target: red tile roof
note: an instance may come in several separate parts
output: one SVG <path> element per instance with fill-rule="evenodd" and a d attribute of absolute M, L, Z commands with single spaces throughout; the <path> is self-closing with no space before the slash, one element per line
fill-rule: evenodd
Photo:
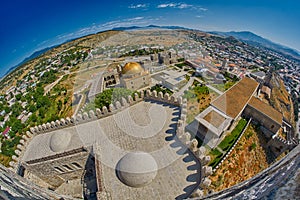
<path fill-rule="evenodd" d="M 2 135 L 6 135 L 10 130 L 10 127 L 6 127 L 6 128 L 2 133 Z"/>
<path fill-rule="evenodd" d="M 214 107 L 226 114 L 226 115 L 231 117 L 234 119 L 240 114 L 252 96 L 256 90 L 259 84 L 254 80 L 246 77 L 237 83 L 211 103 Z"/>

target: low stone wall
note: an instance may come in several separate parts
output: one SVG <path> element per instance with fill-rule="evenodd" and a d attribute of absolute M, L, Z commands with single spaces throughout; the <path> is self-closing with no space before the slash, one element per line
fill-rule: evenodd
<path fill-rule="evenodd" d="M 166 103 L 169 104 L 177 106 L 181 106 L 183 102 L 182 101 L 182 97 L 178 97 L 177 99 L 173 96 L 171 96 L 167 93 L 163 94 L 162 92 L 158 92 L 154 90 L 154 91 L 147 90 L 146 92 L 146 96 L 143 98 L 146 100 L 153 100 Z M 143 95 L 143 92 L 142 93 Z"/>
<path fill-rule="evenodd" d="M 12 156 L 12 160 L 9 164 L 9 169 L 16 173 L 20 172 L 19 171 L 20 164 L 19 162 L 24 153 L 27 146 L 30 142 L 34 136 L 34 134 L 32 132 L 28 131 L 22 136 L 22 139 L 20 140 L 18 146 L 17 144 L 17 149 L 15 151 L 15 155 Z"/>

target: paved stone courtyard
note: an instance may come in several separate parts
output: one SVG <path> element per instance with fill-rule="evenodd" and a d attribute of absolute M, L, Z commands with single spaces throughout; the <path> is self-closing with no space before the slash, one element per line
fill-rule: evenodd
<path fill-rule="evenodd" d="M 111 195 L 113 199 L 173 199 L 177 198 L 180 199 L 187 198 L 191 191 L 196 187 L 196 183 L 200 180 L 200 165 L 196 159 L 184 148 L 174 135 L 176 130 L 176 125 L 179 115 L 179 108 L 158 103 L 143 102 L 133 106 L 117 115 L 114 120 L 107 118 L 100 122 L 107 136 L 112 143 L 126 151 L 141 151 L 149 153 L 154 157 L 157 162 L 159 169 L 155 179 L 149 184 L 141 188 L 134 188 L 124 185 L 116 176 L 115 169 L 110 166 L 103 164 L 104 184 L 107 190 Z M 115 123 L 123 118 L 122 122 L 127 125 L 126 131 L 135 131 L 142 127 L 129 127 L 128 116 L 133 116 L 132 121 L 141 126 L 157 122 L 155 127 L 159 129 L 157 133 L 151 137 L 147 138 L 140 138 L 129 135 Z M 102 145 L 99 145 L 101 154 L 108 155 Z M 112 166 L 116 166 L 117 162 L 114 162 Z M 156 110 L 156 113 L 152 113 L 151 110 Z M 145 132 L 141 135 L 145 137 L 144 133 Z"/>
<path fill-rule="evenodd" d="M 59 152 L 53 152 L 50 147 L 52 135 L 58 132 L 68 132 L 72 134 L 69 144 L 64 147 L 63 151 L 71 150 L 83 146 L 93 146 L 93 153 L 97 155 L 101 162 L 104 185 L 106 191 L 110 193 L 112 199 L 180 199 L 187 198 L 200 183 L 201 166 L 197 159 L 179 141 L 175 134 L 180 113 L 179 107 L 157 102 L 147 101 L 142 101 L 115 114 L 98 120 L 89 122 L 39 135 L 33 138 L 24 155 L 23 160 L 30 160 L 52 155 Z M 116 166 L 119 161 L 126 153 L 140 151 L 148 153 L 156 160 L 158 167 L 157 175 L 152 182 L 145 186 L 138 188 L 130 187 L 122 183 L 116 175 Z M 77 185 L 71 188 L 77 187 Z"/>

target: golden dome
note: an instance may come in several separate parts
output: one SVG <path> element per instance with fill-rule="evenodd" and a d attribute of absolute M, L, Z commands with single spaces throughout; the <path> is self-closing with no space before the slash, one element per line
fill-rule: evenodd
<path fill-rule="evenodd" d="M 140 73 L 144 71 L 144 70 L 140 64 L 136 62 L 128 62 L 130 63 L 126 63 L 124 67 L 122 69 L 122 74 L 126 74 L 131 75 Z"/>

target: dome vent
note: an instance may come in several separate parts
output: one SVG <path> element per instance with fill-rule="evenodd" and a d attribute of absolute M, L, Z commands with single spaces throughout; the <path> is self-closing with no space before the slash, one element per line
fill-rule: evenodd
<path fill-rule="evenodd" d="M 116 170 L 119 180 L 125 184 L 131 187 L 142 187 L 150 183 L 156 176 L 158 167 L 156 162 L 154 158 L 149 154 L 144 152 L 132 152 L 125 155 L 125 156 L 121 158 L 117 165 Z"/>
<path fill-rule="evenodd" d="M 68 146 L 71 140 L 71 136 L 72 136 L 70 132 L 61 131 L 57 131 L 51 136 L 50 141 L 50 149 L 54 152 L 60 152 L 65 150 Z"/>

